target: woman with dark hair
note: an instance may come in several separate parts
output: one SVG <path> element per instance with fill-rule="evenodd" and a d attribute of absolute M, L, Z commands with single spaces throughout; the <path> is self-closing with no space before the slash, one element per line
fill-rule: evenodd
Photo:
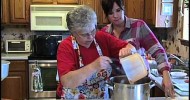
<path fill-rule="evenodd" d="M 154 34 L 143 20 L 130 18 L 127 17 L 124 12 L 124 8 L 123 1 L 121 0 L 102 0 L 102 7 L 105 14 L 108 19 L 111 23 L 102 28 L 101 30 L 107 32 L 112 35 L 122 40 L 125 40 L 134 45 L 137 51 L 140 55 L 144 55 L 149 54 L 154 58 L 157 63 L 157 68 L 159 72 L 163 77 L 163 81 L 162 81 L 165 92 L 168 95 L 172 97 L 174 97 L 174 90 L 172 82 L 170 76 L 169 72 L 171 68 L 170 64 L 168 63 L 168 59 L 166 53 L 164 49 L 157 39 Z M 147 59 L 143 56 L 145 61 L 147 62 L 147 67 L 149 67 L 149 65 Z"/>

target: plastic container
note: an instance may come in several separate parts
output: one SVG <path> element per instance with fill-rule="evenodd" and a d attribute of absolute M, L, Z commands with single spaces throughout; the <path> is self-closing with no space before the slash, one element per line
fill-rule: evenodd
<path fill-rule="evenodd" d="M 130 83 L 131 84 L 132 84 L 137 81 L 145 77 L 146 75 L 147 77 L 148 71 L 145 64 L 144 59 L 137 53 L 134 54 L 130 55 L 126 57 L 120 59 L 120 62 L 123 68 L 128 79 Z"/>
<path fill-rule="evenodd" d="M 1 81 L 8 76 L 9 68 L 10 61 L 9 63 L 9 61 L 1 60 Z"/>

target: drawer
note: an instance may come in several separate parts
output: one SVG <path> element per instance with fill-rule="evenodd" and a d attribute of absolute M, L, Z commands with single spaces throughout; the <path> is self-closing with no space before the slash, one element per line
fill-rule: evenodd
<path fill-rule="evenodd" d="M 17 60 L 19 61 L 15 60 L 11 60 L 10 63 L 9 67 L 9 71 L 26 71 L 26 67 L 29 65 L 27 63 L 29 62 L 22 60 L 24 61 L 21 61 Z"/>

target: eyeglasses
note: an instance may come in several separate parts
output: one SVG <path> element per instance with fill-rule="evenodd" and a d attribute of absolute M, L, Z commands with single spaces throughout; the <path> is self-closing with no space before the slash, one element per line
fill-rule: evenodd
<path fill-rule="evenodd" d="M 96 28 L 94 29 L 89 33 L 79 34 L 78 33 L 76 34 L 82 38 L 86 38 L 90 36 L 94 37 L 96 33 Z"/>

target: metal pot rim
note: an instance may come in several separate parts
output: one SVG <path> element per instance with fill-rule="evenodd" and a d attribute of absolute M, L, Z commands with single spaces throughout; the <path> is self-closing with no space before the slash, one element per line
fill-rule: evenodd
<path fill-rule="evenodd" d="M 145 77 L 139 80 L 133 84 L 130 84 L 127 79 L 127 76 L 125 75 L 121 75 L 119 76 L 115 76 L 110 78 L 110 82 L 116 84 L 121 84 L 119 85 L 123 84 L 122 85 L 134 86 L 139 85 L 143 85 L 150 84 L 152 80 L 148 77 Z M 120 79 L 124 78 L 125 79 L 125 83 L 123 83 L 121 82 L 122 80 L 120 82 L 116 82 L 113 80 L 118 78 L 122 78 Z M 140 82 L 143 81 L 144 81 L 145 79 L 145 82 Z M 127 82 L 127 83 L 126 84 L 126 82 Z"/>

